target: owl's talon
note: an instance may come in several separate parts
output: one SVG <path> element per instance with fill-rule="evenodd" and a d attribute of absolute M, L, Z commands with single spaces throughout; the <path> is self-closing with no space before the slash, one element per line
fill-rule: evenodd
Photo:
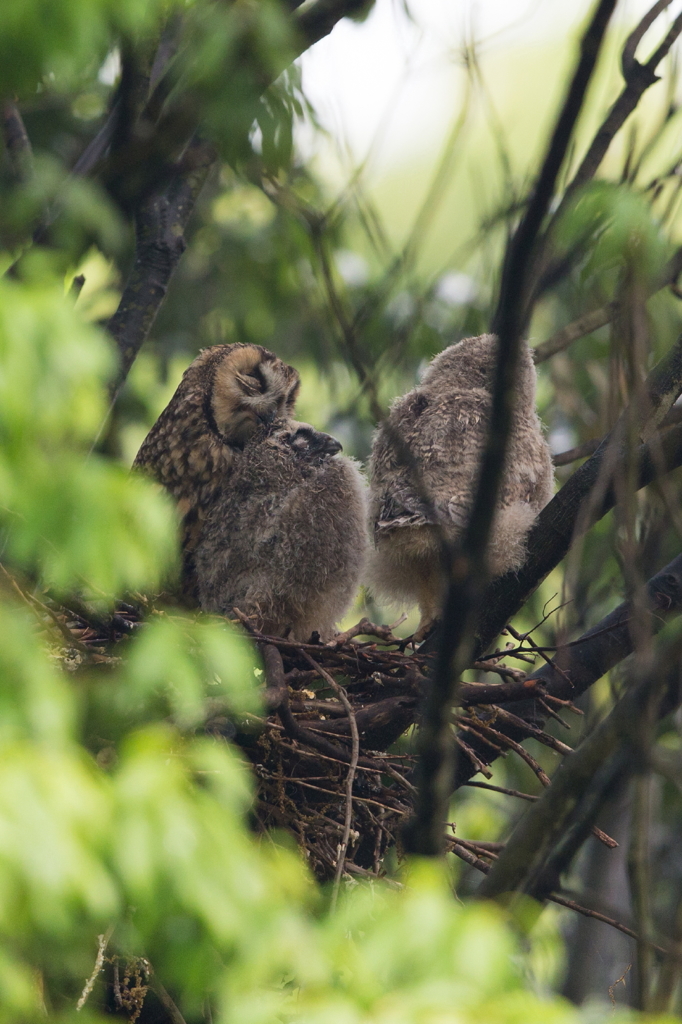
<path fill-rule="evenodd" d="M 438 624 L 439 620 L 436 618 L 428 618 L 426 621 L 422 621 L 413 635 L 409 639 L 410 644 L 416 649 L 416 646 L 424 642 L 432 633 Z"/>
<path fill-rule="evenodd" d="M 360 622 L 342 633 L 337 633 L 327 645 L 333 647 L 340 647 L 359 636 L 367 636 L 374 637 L 387 644 L 403 645 L 405 641 L 393 634 L 393 627 L 383 624 L 379 626 L 365 617 Z M 399 622 L 403 621 L 402 617 Z"/>

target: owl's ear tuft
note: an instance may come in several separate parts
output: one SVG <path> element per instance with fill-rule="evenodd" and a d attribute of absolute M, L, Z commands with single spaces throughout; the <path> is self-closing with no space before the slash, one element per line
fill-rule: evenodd
<path fill-rule="evenodd" d="M 287 409 L 292 413 L 300 391 L 300 378 L 298 372 L 294 370 L 292 376 L 292 383 L 287 394 L 286 401 Z"/>

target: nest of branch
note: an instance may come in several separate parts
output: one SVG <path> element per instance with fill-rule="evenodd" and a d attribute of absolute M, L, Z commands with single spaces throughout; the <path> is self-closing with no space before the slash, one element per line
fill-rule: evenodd
<path fill-rule="evenodd" d="M 406 640 L 394 636 L 389 627 L 363 621 L 328 644 L 303 644 L 250 631 L 262 652 L 267 678 L 266 701 L 270 712 L 259 735 L 250 742 L 235 736 L 253 762 L 260 786 L 256 817 L 261 828 L 281 827 L 294 834 L 318 878 L 331 878 L 341 870 L 356 875 L 381 875 L 382 859 L 389 848 L 400 845 L 401 826 L 411 814 L 415 791 L 415 755 L 395 752 L 394 745 L 418 719 L 432 656 L 422 654 Z M 458 699 L 459 712 L 452 717 L 460 756 L 470 759 L 474 771 L 490 777 L 485 755 L 475 751 L 466 738 L 476 737 L 476 751 L 488 750 L 490 760 L 511 749 L 530 765 L 544 786 L 550 781 L 539 765 L 520 744 L 495 727 L 499 723 L 511 724 L 563 754 L 571 749 L 539 728 L 527 724 L 497 703 L 533 697 L 541 702 L 552 717 L 558 717 L 542 687 L 519 670 L 501 663 L 502 656 L 524 654 L 521 645 L 474 666 L 503 680 L 495 683 L 460 683 Z M 490 844 L 463 844 L 450 840 L 450 849 L 469 863 L 480 854 L 491 857 Z"/>
<path fill-rule="evenodd" d="M 384 855 L 391 847 L 400 851 L 401 828 L 412 812 L 416 786 L 416 755 L 394 749 L 403 735 L 418 722 L 432 658 L 386 627 L 364 620 L 329 643 L 296 641 L 260 634 L 245 616 L 234 610 L 262 655 L 266 675 L 265 716 L 238 727 L 221 709 L 205 721 L 205 731 L 237 743 L 252 763 L 259 787 L 253 817 L 257 829 L 283 828 L 294 836 L 315 875 L 323 881 L 345 873 L 380 877 Z M 516 700 L 536 699 L 549 717 L 557 718 L 568 703 L 548 696 L 540 683 L 502 661 L 503 657 L 529 658 L 524 636 L 518 644 L 474 665 L 483 673 L 494 673 L 499 681 L 460 683 L 452 730 L 459 755 L 470 763 L 470 774 L 492 775 L 487 765 L 502 753 L 512 751 L 526 761 L 544 786 L 551 781 L 524 747 L 509 735 L 532 736 L 563 755 L 571 748 L 539 728 L 513 715 L 508 706 Z M 61 657 L 67 669 L 118 662 L 118 643 L 140 627 L 147 609 L 120 603 L 112 616 L 99 617 L 89 608 L 72 600 L 69 606 L 38 598 L 5 571 L 5 577 L 62 649 Z M 482 871 L 494 856 L 497 843 L 471 843 L 450 837 L 448 847 L 468 863 Z M 504 789 L 511 796 L 536 798 Z"/>

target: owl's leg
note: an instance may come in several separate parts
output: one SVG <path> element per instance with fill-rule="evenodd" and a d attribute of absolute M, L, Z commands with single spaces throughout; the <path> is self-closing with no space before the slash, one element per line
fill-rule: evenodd
<path fill-rule="evenodd" d="M 421 643 L 434 629 L 439 619 L 444 595 L 444 585 L 443 576 L 438 563 L 425 564 L 416 582 L 417 595 L 421 618 L 417 629 L 412 638 L 414 643 Z"/>
<path fill-rule="evenodd" d="M 417 629 L 410 639 L 412 644 L 421 644 L 430 634 L 436 626 L 439 618 L 423 614 Z"/>

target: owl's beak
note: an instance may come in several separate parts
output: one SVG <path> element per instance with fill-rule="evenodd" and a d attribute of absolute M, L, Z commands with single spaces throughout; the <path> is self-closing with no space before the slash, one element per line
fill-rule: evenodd
<path fill-rule="evenodd" d="M 325 433 L 317 431 L 316 435 L 314 447 L 328 455 L 332 456 L 343 450 L 342 444 L 334 437 Z"/>
<path fill-rule="evenodd" d="M 339 441 L 330 435 L 317 430 L 309 424 L 303 423 L 292 423 L 291 442 L 293 447 L 321 456 L 333 456 L 344 449 Z"/>

